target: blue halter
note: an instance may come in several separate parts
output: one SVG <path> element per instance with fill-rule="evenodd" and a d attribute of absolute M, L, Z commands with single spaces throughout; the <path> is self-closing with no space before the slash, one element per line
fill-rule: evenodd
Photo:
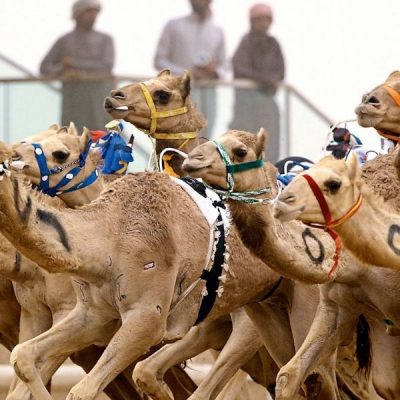
<path fill-rule="evenodd" d="M 63 166 L 57 166 L 51 169 L 48 168 L 47 162 L 41 144 L 33 143 L 35 157 L 39 168 L 41 177 L 40 178 L 39 190 L 46 194 L 50 195 L 52 197 L 62 194 L 85 188 L 95 182 L 99 176 L 99 171 L 96 169 L 81 182 L 67 189 L 62 190 L 62 188 L 71 182 L 81 171 L 85 164 L 92 141 L 89 140 L 84 152 L 79 155 L 79 159 L 73 162 Z M 50 188 L 49 181 L 50 176 L 61 172 L 69 166 L 74 164 L 80 164 L 67 173 L 54 187 Z"/>

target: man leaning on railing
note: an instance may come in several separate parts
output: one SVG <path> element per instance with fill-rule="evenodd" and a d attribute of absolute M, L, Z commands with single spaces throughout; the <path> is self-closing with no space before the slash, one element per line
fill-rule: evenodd
<path fill-rule="evenodd" d="M 111 74 L 114 63 L 114 47 L 113 40 L 110 35 L 96 31 L 93 28 L 101 6 L 99 0 L 79 0 L 74 3 L 72 10 L 72 17 L 75 21 L 75 28 L 58 39 L 44 58 L 40 66 L 40 71 L 42 75 L 62 80 L 62 110 L 61 121 L 62 125 L 68 125 L 72 120 L 81 132 L 83 125 L 91 129 L 102 129 L 109 118 L 103 109 L 103 99 L 114 87 Z"/>

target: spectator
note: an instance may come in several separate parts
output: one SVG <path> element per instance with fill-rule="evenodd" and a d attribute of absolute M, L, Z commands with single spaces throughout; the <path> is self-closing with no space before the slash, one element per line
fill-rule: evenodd
<path fill-rule="evenodd" d="M 280 83 L 284 78 L 284 61 L 280 46 L 276 39 L 268 34 L 269 29 L 273 19 L 273 13 L 271 7 L 266 4 L 257 4 L 250 8 L 250 32 L 244 35 L 232 59 L 234 78 L 253 79 L 258 85 L 258 90 L 236 89 L 235 96 L 234 116 L 230 125 L 231 129 L 236 129 L 257 132 L 261 126 L 269 131 L 269 138 L 266 151 L 267 159 L 274 164 L 279 159 L 279 110 L 275 101 L 274 96 Z"/>
<path fill-rule="evenodd" d="M 114 45 L 111 36 L 98 32 L 93 29 L 97 16 L 101 9 L 101 3 L 97 0 L 77 0 L 72 6 L 72 17 L 75 21 L 75 28 L 58 39 L 44 58 L 40 66 L 40 72 L 45 76 L 63 80 L 62 91 L 62 125 L 68 125 L 72 120 L 80 131 L 85 125 L 90 129 L 102 129 L 109 118 L 102 107 L 104 98 L 114 86 L 111 74 L 114 62 Z"/>
<path fill-rule="evenodd" d="M 169 68 L 173 74 L 181 75 L 185 69 L 189 69 L 195 80 L 210 80 L 224 77 L 226 69 L 225 45 L 223 31 L 212 21 L 211 0 L 189 0 L 193 11 L 190 15 L 172 20 L 167 23 L 161 35 L 157 48 L 154 61 L 155 68 L 159 70 Z M 210 137 L 216 116 L 216 92 L 214 87 L 196 87 L 192 92 L 192 98 L 199 108 L 205 115 L 208 121 L 207 129 L 205 135 Z"/>

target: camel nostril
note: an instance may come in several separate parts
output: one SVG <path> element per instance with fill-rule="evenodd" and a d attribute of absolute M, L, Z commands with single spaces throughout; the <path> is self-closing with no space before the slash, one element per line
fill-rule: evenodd
<path fill-rule="evenodd" d="M 287 204 L 291 204 L 295 202 L 296 201 L 296 197 L 294 195 L 290 194 L 283 196 L 281 200 L 285 203 Z"/>
<path fill-rule="evenodd" d="M 375 96 L 367 93 L 362 98 L 362 103 L 367 104 L 373 105 L 376 106 L 380 104 L 380 100 Z"/>
<path fill-rule="evenodd" d="M 17 161 L 21 160 L 22 157 L 21 154 L 16 151 L 14 151 L 12 155 L 12 161 Z"/>
<path fill-rule="evenodd" d="M 125 94 L 120 90 L 114 90 L 112 91 L 111 92 L 111 97 L 117 99 L 121 100 L 125 100 L 126 98 Z"/>

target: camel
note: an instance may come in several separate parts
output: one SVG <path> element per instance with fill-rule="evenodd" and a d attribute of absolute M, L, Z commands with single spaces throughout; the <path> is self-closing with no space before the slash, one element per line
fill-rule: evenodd
<path fill-rule="evenodd" d="M 357 258 L 367 264 L 400 270 L 400 215 L 387 207 L 361 180 L 361 172 L 357 156 L 353 152 L 347 161 L 335 159 L 331 156 L 325 157 L 307 171 L 297 176 L 279 197 L 275 207 L 275 216 L 282 221 L 296 218 L 304 222 L 311 222 L 335 231 L 341 238 L 345 247 Z M 326 204 L 328 208 L 323 208 L 322 204 Z"/>
<path fill-rule="evenodd" d="M 375 389 L 384 399 L 394 399 L 400 396 L 399 366 L 395 357 L 388 356 L 388 352 L 395 354 L 400 344 L 398 338 L 385 335 L 399 335 L 397 294 L 400 284 L 396 271 L 366 266 L 354 260 L 344 251 L 336 266 L 334 261 L 336 252 L 333 240 L 327 234 L 313 228 L 303 226 L 294 220 L 283 225 L 274 220 L 267 195 L 257 195 L 259 189 L 274 187 L 275 183 L 268 172 L 272 167 L 267 163 L 262 169 L 260 161 L 264 147 L 265 133 L 262 129 L 258 134 L 230 130 L 217 141 L 203 144 L 192 151 L 182 166 L 193 177 L 201 177 L 210 185 L 224 192 L 229 202 L 233 220 L 238 228 L 244 243 L 273 269 L 285 276 L 311 283 L 322 283 L 320 303 L 312 326 L 306 339 L 292 360 L 280 370 L 277 380 L 276 399 L 280 400 L 293 398 L 305 376 L 340 345 L 346 342 L 352 329 L 361 323 L 365 325 L 364 333 L 368 332 L 369 325 L 370 346 L 363 347 L 369 351 L 360 358 L 364 367 L 370 366 Z M 236 169 L 242 172 L 234 174 L 234 192 L 227 190 L 227 173 Z M 254 205 L 234 200 L 235 196 L 238 200 L 254 200 Z M 375 351 L 370 365 L 369 352 L 371 346 Z M 240 166 L 227 168 L 230 164 L 229 159 Z M 317 242 L 318 248 L 310 249 L 310 244 Z M 224 162 L 220 153 L 224 153 Z M 385 296 L 381 296 L 384 287 Z M 250 166 L 255 168 L 246 170 Z"/>
<path fill-rule="evenodd" d="M 15 281 L 15 289 L 23 309 L 21 327 L 20 341 L 25 341 L 45 331 L 71 311 L 76 303 L 75 295 L 72 285 L 63 276 L 48 274 L 23 256 L 19 257 L 19 271 L 14 267 L 15 261 L 15 251 L 12 246 L 8 252 L 2 248 L 4 254 L 9 254 L 10 261 L 3 259 L 3 266 L 9 265 L 10 272 L 5 271 L 7 276 Z M 32 149 L 32 143 L 40 144 L 47 158 L 47 163 L 51 169 L 55 167 L 54 163 L 62 169 L 62 174 L 51 177 L 51 188 L 58 182 L 54 179 L 61 180 L 61 176 L 66 174 L 77 165 L 70 160 L 77 160 L 82 149 L 87 148 L 88 132 L 80 138 L 73 124 L 68 128 L 61 128 L 56 125 L 52 125 L 45 131 L 28 138 L 13 146 L 13 159 L 36 186 L 39 186 L 41 176 Z M 59 195 L 69 207 L 76 207 L 97 197 L 104 185 L 100 177 L 90 185 L 73 192 Z M 129 369 L 105 390 L 112 399 L 141 398 L 134 388 L 130 376 Z M 179 398 L 186 398 L 187 390 L 193 391 L 196 385 L 177 367 L 167 373 L 167 379 L 172 386 L 175 394 Z M 102 352 L 93 346 L 84 351 L 74 354 L 73 360 L 88 372 Z M 76 177 L 77 182 L 84 181 L 95 169 L 96 157 L 91 154 L 85 161 L 81 171 Z M 26 387 L 23 383 L 16 388 L 12 385 L 11 393 L 6 399 L 16 398 L 21 400 L 26 392 Z M 178 383 L 177 379 L 181 380 L 187 388 Z M 69 186 L 76 185 L 76 181 L 72 180 Z M 45 196 L 44 200 L 56 201 Z M 8 242 L 4 238 L 3 245 Z M 70 156 L 65 158 L 65 153 Z M 66 358 L 62 357 L 61 362 Z"/>

